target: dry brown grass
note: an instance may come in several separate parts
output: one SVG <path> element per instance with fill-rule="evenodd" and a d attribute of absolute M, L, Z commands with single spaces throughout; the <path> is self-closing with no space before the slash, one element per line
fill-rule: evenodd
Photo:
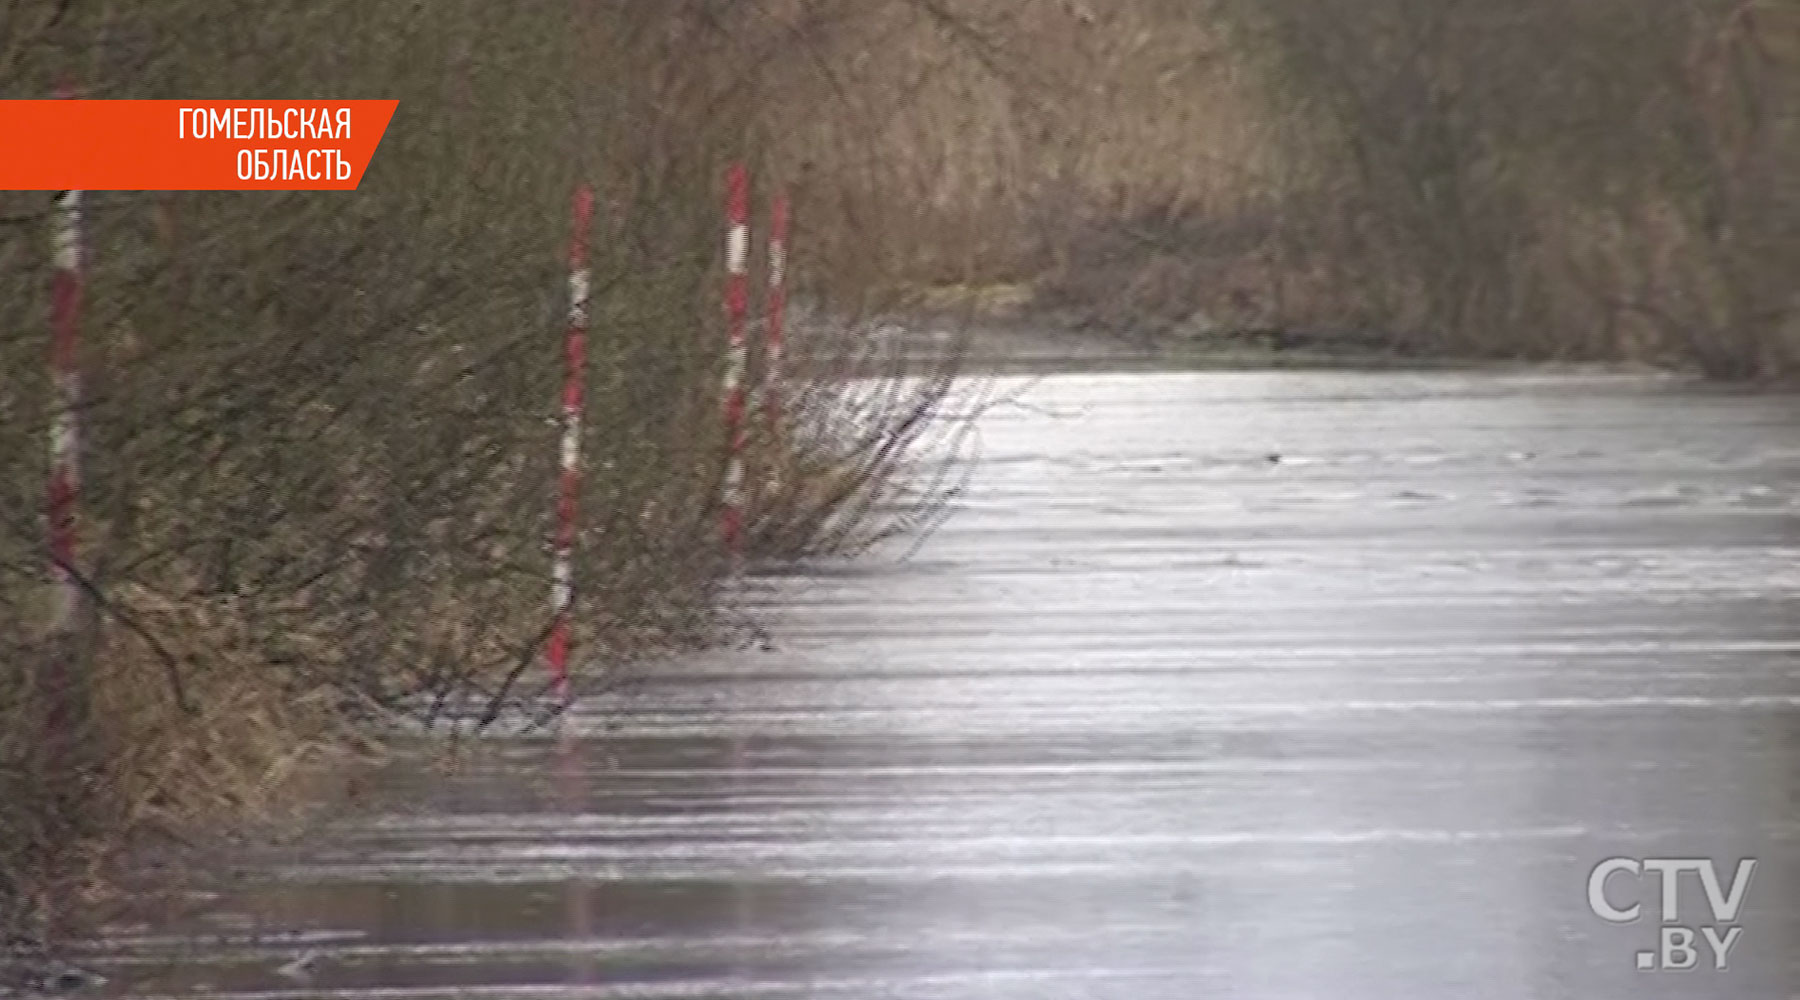
<path fill-rule="evenodd" d="M 146 905 L 147 901 L 113 894 L 122 850 L 162 843 L 191 864 L 219 846 L 219 833 L 289 829 L 333 798 L 330 785 L 378 757 L 379 747 L 341 711 L 330 690 L 301 688 L 254 657 L 222 651 L 234 646 L 229 610 L 167 607 L 147 614 L 145 623 L 182 659 L 181 699 L 170 686 L 165 660 L 134 637 L 110 632 L 94 655 L 84 718 L 64 756 L 51 751 L 32 719 L 42 713 L 44 693 L 9 687 L 5 734 L 0 739 L 0 788 L 7 800 L 0 816 L 0 875 L 11 892 L 2 929 L 11 941 L 51 942 L 79 928 L 87 915 Z"/>
<path fill-rule="evenodd" d="M 790 171 L 810 162 L 821 179 L 814 200 L 816 237 L 838 246 L 878 244 L 880 273 L 934 283 L 989 282 L 1034 276 L 1067 263 L 1067 236 L 1098 220 L 1132 219 L 1153 212 L 1232 212 L 1258 193 L 1245 181 L 1268 169 L 1275 150 L 1259 121 L 1260 107 L 1243 98 L 1244 67 L 1225 56 L 1216 25 L 1184 13 L 1186 3 L 1101 3 L 983 0 L 883 4 L 832 3 L 793 5 L 835 25 L 828 61 L 789 60 L 780 69 L 762 126 L 773 138 L 777 163 Z"/>

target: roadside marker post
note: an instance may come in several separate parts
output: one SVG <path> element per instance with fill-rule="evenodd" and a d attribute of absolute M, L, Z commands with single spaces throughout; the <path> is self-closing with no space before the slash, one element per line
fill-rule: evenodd
<path fill-rule="evenodd" d="M 573 204 L 573 224 L 569 255 L 568 314 L 565 341 L 565 379 L 562 403 L 558 491 L 551 605 L 553 620 L 548 649 L 549 663 L 558 698 L 566 702 L 570 695 L 568 658 L 571 647 L 570 622 L 574 599 L 573 557 L 578 531 L 577 515 L 591 274 L 587 257 L 594 198 L 592 189 L 584 183 L 576 189 Z"/>
<path fill-rule="evenodd" d="M 745 329 L 749 302 L 748 277 L 749 233 L 749 173 L 743 162 L 733 163 L 727 173 L 726 211 L 727 225 L 725 304 L 729 342 L 724 381 L 724 399 L 727 451 L 721 522 L 722 542 L 734 565 L 742 560 L 744 541 L 744 452 L 747 441 L 745 385 L 748 354 Z"/>
<path fill-rule="evenodd" d="M 48 486 L 47 513 L 52 576 L 57 585 L 53 621 L 53 631 L 66 636 L 76 631 L 82 599 L 80 587 L 72 571 L 77 555 L 77 512 L 81 482 L 80 459 L 80 410 L 83 390 L 79 361 L 79 325 L 84 283 L 82 191 L 65 191 L 58 196 L 53 214 L 52 338 L 51 365 L 56 394 L 56 407 L 50 429 L 50 473 Z"/>
<path fill-rule="evenodd" d="M 768 297 L 766 309 L 764 389 L 762 401 L 770 448 L 776 450 L 770 463 L 768 486 L 770 493 L 778 491 L 781 483 L 779 464 L 785 401 L 783 380 L 791 206 L 786 192 L 778 192 L 771 201 L 768 259 Z"/>

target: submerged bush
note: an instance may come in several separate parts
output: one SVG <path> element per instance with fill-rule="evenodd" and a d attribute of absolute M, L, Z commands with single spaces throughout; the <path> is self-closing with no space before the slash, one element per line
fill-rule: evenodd
<path fill-rule="evenodd" d="M 239 820 L 276 805 L 293 776 L 397 712 L 426 718 L 471 701 L 486 719 L 536 703 L 546 631 L 570 193 L 580 179 L 598 190 L 578 561 L 577 643 L 595 665 L 704 630 L 722 559 L 715 530 L 723 451 L 719 385 L 725 346 L 717 304 L 720 176 L 730 158 L 762 159 L 764 139 L 743 128 L 776 27 L 706 0 L 669 4 L 376 0 L 280 0 L 250 8 L 202 0 L 124 6 L 46 1 L 15 4 L 0 22 L 0 95 L 43 96 L 67 76 L 93 97 L 396 98 L 400 108 L 357 193 L 89 195 L 80 560 L 88 610 L 72 640 L 46 634 L 42 508 L 47 428 L 56 408 L 46 371 L 49 241 L 45 195 L 1 194 L 0 353 L 0 853 L 0 928 L 41 936 L 107 849 L 133 831 Z M 791 434 L 758 432 L 758 460 L 790 469 L 783 490 L 758 491 L 756 537 L 768 552 L 804 552 L 846 537 L 845 511 L 868 507 L 942 386 L 935 378 L 901 398 L 868 440 L 810 434 L 840 397 L 826 371 L 794 403 Z"/>

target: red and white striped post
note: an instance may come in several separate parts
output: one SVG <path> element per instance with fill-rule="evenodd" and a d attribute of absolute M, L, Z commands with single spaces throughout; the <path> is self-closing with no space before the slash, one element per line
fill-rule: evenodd
<path fill-rule="evenodd" d="M 594 198 L 589 185 L 578 186 L 573 200 L 573 230 L 569 253 L 569 307 L 565 343 L 565 381 L 563 397 L 558 502 L 551 605 L 554 615 L 547 656 L 559 699 L 567 700 L 570 692 L 569 681 L 570 620 L 573 602 L 573 556 L 577 533 L 577 511 L 590 287 L 588 245 Z"/>
<path fill-rule="evenodd" d="M 728 555 L 735 561 L 742 557 L 744 524 L 744 453 L 746 442 L 746 416 L 745 383 L 748 356 L 745 331 L 749 300 L 748 280 L 749 222 L 749 175 L 744 163 L 733 163 L 727 173 L 727 222 L 725 305 L 728 325 L 729 345 L 724 385 L 726 434 L 728 452 L 724 487 L 721 531 Z"/>
<path fill-rule="evenodd" d="M 774 447 L 779 442 L 784 403 L 783 388 L 787 273 L 788 263 L 790 205 L 786 192 L 778 192 L 771 201 L 768 259 L 768 298 L 766 306 L 765 357 L 763 407 L 769 440 Z M 779 470 L 771 462 L 769 487 L 773 490 L 779 488 Z"/>
<path fill-rule="evenodd" d="M 53 586 L 50 654 L 39 662 L 39 679 L 45 702 L 39 745 L 43 754 L 42 767 L 54 776 L 70 765 L 82 735 L 80 728 L 85 705 L 84 691 L 79 682 L 76 639 L 83 622 L 84 593 L 77 576 L 77 521 L 81 480 L 80 418 L 83 394 L 79 353 L 79 335 L 85 275 L 82 192 L 71 190 L 57 195 L 51 217 L 50 247 L 53 259 L 51 334 L 49 357 L 55 400 L 49 431 L 49 471 L 46 500 L 47 554 Z M 60 98 L 74 98 L 73 87 L 65 85 L 57 91 Z"/>
<path fill-rule="evenodd" d="M 47 501 L 50 568 L 57 587 L 53 616 L 53 630 L 61 636 L 72 635 L 77 627 L 83 594 L 73 572 L 77 551 L 77 509 L 80 487 L 80 408 L 82 404 L 82 383 L 78 358 L 80 315 L 83 290 L 82 192 L 70 190 L 58 195 L 53 216 L 52 244 L 53 250 L 51 363 L 58 404 L 50 429 L 50 470 Z"/>

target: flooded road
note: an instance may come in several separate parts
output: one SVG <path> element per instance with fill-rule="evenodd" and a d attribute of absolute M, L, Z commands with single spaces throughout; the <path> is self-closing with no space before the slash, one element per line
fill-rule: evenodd
<path fill-rule="evenodd" d="M 561 737 L 495 742 L 453 775 L 417 775 L 389 810 L 343 823 L 304 854 L 267 865 L 205 925 L 216 940 L 190 948 L 171 927 L 121 935 L 96 965 L 135 995 L 282 998 L 1119 998 L 1539 998 L 1800 997 L 1800 398 L 1698 390 L 1631 376 L 1137 372 L 1017 379 L 981 424 L 979 468 L 948 523 L 908 558 L 803 567 L 748 580 L 744 600 L 770 631 L 772 649 L 722 650 L 660 665 L 644 685 L 580 705 Z M 1660 969 L 1664 895 L 1654 873 L 1615 872 L 1601 887 L 1607 907 L 1641 906 L 1635 923 L 1611 923 L 1592 912 L 1589 873 L 1607 858 L 1711 860 L 1727 894 L 1741 858 L 1756 859 L 1738 913 L 1716 918 L 1699 874 L 1681 875 L 1669 924 L 1690 933 L 1693 971 L 1639 971 L 1642 952 Z M 1721 972 L 1705 935 L 1737 929 Z"/>

